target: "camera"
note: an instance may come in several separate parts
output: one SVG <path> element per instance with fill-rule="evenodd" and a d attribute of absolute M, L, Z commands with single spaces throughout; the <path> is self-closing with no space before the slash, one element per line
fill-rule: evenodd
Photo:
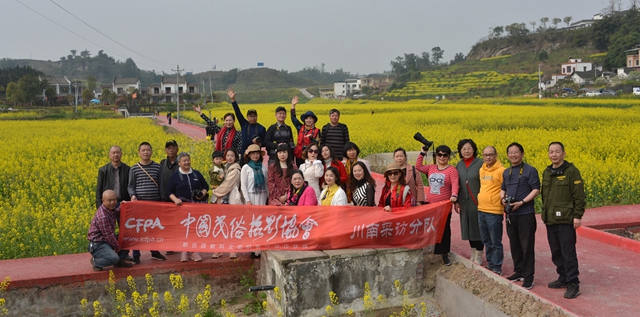
<path fill-rule="evenodd" d="M 195 200 L 202 200 L 204 197 L 205 196 L 201 190 L 194 190 L 192 191 L 192 195 L 194 199 Z"/>
<path fill-rule="evenodd" d="M 430 141 L 425 138 L 425 136 L 424 138 L 420 132 L 418 132 L 414 135 L 414 139 L 420 142 L 424 145 L 422 149 L 426 152 L 433 144 L 433 141 Z"/>
<path fill-rule="evenodd" d="M 262 144 L 262 139 L 259 137 L 261 136 L 255 135 L 251 137 L 252 141 L 258 144 Z"/>
<path fill-rule="evenodd" d="M 505 208 L 505 213 L 511 213 L 513 209 L 513 206 L 511 206 L 511 203 L 515 203 L 517 201 L 515 197 L 507 196 L 505 198 L 504 196 Z"/>

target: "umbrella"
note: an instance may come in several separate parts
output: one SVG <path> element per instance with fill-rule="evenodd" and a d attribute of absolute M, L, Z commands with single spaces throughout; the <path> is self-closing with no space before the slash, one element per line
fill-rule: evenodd
<path fill-rule="evenodd" d="M 94 99 L 90 100 L 90 103 L 94 103 L 99 104 L 100 102 L 101 101 L 97 99 Z"/>

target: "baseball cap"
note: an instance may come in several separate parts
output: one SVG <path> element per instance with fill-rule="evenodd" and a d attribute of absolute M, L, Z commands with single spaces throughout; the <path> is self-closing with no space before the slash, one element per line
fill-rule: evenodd
<path fill-rule="evenodd" d="M 166 148 L 171 147 L 169 146 L 174 146 L 179 147 L 176 141 L 174 140 L 170 140 L 166 142 L 165 147 Z"/>

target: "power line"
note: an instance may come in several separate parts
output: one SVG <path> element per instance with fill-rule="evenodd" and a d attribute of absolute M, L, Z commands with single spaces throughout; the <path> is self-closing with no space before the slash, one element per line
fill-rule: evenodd
<path fill-rule="evenodd" d="M 63 7 L 52 0 L 50 0 L 50 1 L 64 11 L 92 29 L 107 38 L 121 46 L 126 49 L 141 56 L 142 57 L 148 59 L 148 60 L 159 64 L 168 67 L 172 65 L 167 63 L 166 63 L 145 55 L 132 49 L 112 38 L 94 27 L 78 17 Z"/>
<path fill-rule="evenodd" d="M 115 52 L 105 48 L 98 44 L 88 39 L 73 31 L 62 25 L 42 14 L 30 7 L 18 0 L 14 0 L 19 3 L 31 11 L 39 15 L 49 21 L 53 23 L 67 31 L 92 44 L 100 48 L 124 59 L 128 58 Z M 149 65 L 148 65 L 141 63 L 136 63 L 140 65 L 146 66 L 152 69 L 156 67 Z"/>

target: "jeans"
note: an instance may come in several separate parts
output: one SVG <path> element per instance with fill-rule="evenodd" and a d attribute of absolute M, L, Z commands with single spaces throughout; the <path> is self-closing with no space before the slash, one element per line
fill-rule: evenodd
<path fill-rule="evenodd" d="M 501 214 L 493 214 L 480 211 L 478 213 L 480 235 L 482 242 L 486 247 L 486 257 L 488 264 L 488 268 L 491 269 L 501 270 L 504 256 L 503 251 L 502 237 L 503 235 L 503 220 L 504 216 Z"/>
<path fill-rule="evenodd" d="M 93 246 L 93 249 L 89 248 L 89 250 L 94 259 L 94 265 L 102 268 L 108 266 L 113 265 L 117 263 L 122 259 L 123 259 L 127 256 L 128 252 L 127 250 L 122 250 L 117 254 L 110 245 L 105 242 L 92 242 Z"/>

